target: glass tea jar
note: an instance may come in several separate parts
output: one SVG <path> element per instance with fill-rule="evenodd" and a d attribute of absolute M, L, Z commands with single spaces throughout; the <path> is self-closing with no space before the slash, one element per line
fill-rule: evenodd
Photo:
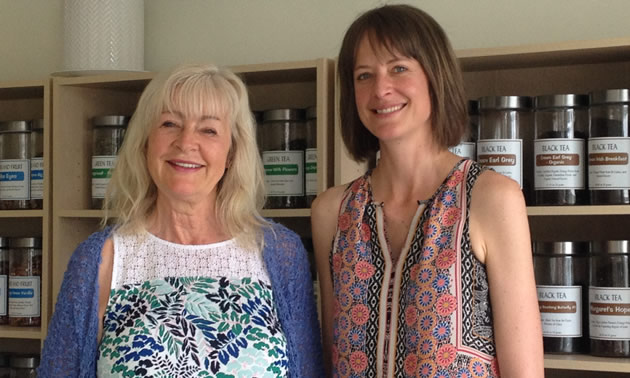
<path fill-rule="evenodd" d="M 38 119 L 31 121 L 30 154 L 30 209 L 43 209 L 43 191 L 44 169 L 44 133 L 43 119 Z"/>
<path fill-rule="evenodd" d="M 263 116 L 263 112 L 261 111 L 252 111 L 252 112 L 256 134 L 256 141 L 259 153 L 262 157 L 262 132 Z"/>
<path fill-rule="evenodd" d="M 128 116 L 117 115 L 98 116 L 92 119 L 93 135 L 92 153 L 91 186 L 92 208 L 97 209 L 102 208 L 106 190 L 114 168 L 118 152 L 122 144 L 124 136 L 129 120 Z"/>
<path fill-rule="evenodd" d="M 588 298 L 587 294 L 588 280 L 588 243 L 584 242 L 560 241 L 535 241 L 533 246 L 535 278 L 542 324 L 544 352 L 549 353 L 586 353 L 588 349 L 588 329 L 585 320 L 588 309 Z"/>
<path fill-rule="evenodd" d="M 475 160 L 476 158 L 476 145 L 478 133 L 479 121 L 479 102 L 475 100 L 468 100 L 468 107 L 469 127 L 467 132 L 464 136 L 459 144 L 453 147 L 449 147 L 449 151 L 464 158 Z"/>
<path fill-rule="evenodd" d="M 629 272 L 630 242 L 626 240 L 611 240 L 609 241 L 593 241 L 590 248 L 589 299 L 589 319 L 590 351 L 592 355 L 608 357 L 630 357 L 630 276 Z"/>
<path fill-rule="evenodd" d="M 0 236 L 0 325 L 4 325 L 8 324 L 8 287 L 9 265 L 9 259 L 8 238 Z"/>
<path fill-rule="evenodd" d="M 628 159 L 630 152 L 629 118 L 630 89 L 613 89 L 603 91 L 591 92 L 589 113 L 590 119 L 588 146 L 588 185 L 590 192 L 591 204 L 599 205 L 622 204 L 630 204 L 630 167 Z"/>
<path fill-rule="evenodd" d="M 34 378 L 38 376 L 36 370 L 40 363 L 40 359 L 38 356 L 30 355 L 12 355 L 10 358 L 10 378 Z"/>
<path fill-rule="evenodd" d="M 527 204 L 533 204 L 533 139 L 534 131 L 532 113 L 532 98 L 525 96 L 490 96 L 479 99 L 479 134 L 477 144 L 477 161 L 482 165 L 489 167 L 502 174 L 516 181 L 523 191 Z"/>
<path fill-rule="evenodd" d="M 27 121 L 11 121 L 0 123 L 0 144 L 2 144 L 0 158 L 0 210 L 30 209 L 30 142 L 31 124 Z"/>
<path fill-rule="evenodd" d="M 265 110 L 263 117 L 263 149 L 262 156 L 265 172 L 265 180 L 268 196 L 265 207 L 274 209 L 285 208 L 304 208 L 306 204 L 304 185 L 304 155 L 306 144 L 306 129 L 304 120 L 305 116 L 304 109 L 288 109 Z"/>
<path fill-rule="evenodd" d="M 41 238 L 37 237 L 17 237 L 9 239 L 9 296 L 8 305 L 9 325 L 14 326 L 39 326 L 41 322 L 41 289 L 42 259 Z"/>
<path fill-rule="evenodd" d="M 306 203 L 306 207 L 310 207 L 318 192 L 317 185 L 317 111 L 315 106 L 306 109 L 306 137 L 305 160 L 305 183 Z"/>
<path fill-rule="evenodd" d="M 534 179 L 535 205 L 584 205 L 588 203 L 588 193 L 586 183 L 586 146 L 585 142 L 588 136 L 589 117 L 588 112 L 588 95 L 561 94 L 540 96 L 535 97 Z"/>

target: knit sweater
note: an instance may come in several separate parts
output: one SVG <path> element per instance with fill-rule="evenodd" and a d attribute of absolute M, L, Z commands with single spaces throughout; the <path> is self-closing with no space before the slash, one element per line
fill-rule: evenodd
<path fill-rule="evenodd" d="M 112 231 L 111 227 L 102 231 L 94 233 L 77 247 L 72 256 L 65 274 L 45 341 L 38 373 L 38 377 L 95 377 L 98 348 L 98 273 L 103 245 Z M 319 327 L 307 254 L 298 236 L 282 225 L 273 224 L 271 229 L 266 229 L 264 234 L 265 242 L 263 258 L 271 280 L 276 309 L 287 340 L 289 364 L 289 377 L 323 377 L 322 356 Z"/>

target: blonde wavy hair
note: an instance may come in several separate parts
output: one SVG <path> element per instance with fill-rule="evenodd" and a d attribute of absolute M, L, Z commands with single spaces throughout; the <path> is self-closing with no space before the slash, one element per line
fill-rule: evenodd
<path fill-rule="evenodd" d="M 262 228 L 269 224 L 260 214 L 265 198 L 264 172 L 256 144 L 255 125 L 249 103 L 247 90 L 241 79 L 231 71 L 211 65 L 183 65 L 175 68 L 171 71 L 157 75 L 144 90 L 128 126 L 106 194 L 103 207 L 105 214 L 102 220 L 103 227 L 111 221 L 118 230 L 124 233 L 137 233 L 144 229 L 146 220 L 156 206 L 157 188 L 148 171 L 146 159 L 146 150 L 149 134 L 163 112 L 175 109 L 187 116 L 202 114 L 203 111 L 215 111 L 226 114 L 231 124 L 231 144 L 228 156 L 229 167 L 218 184 L 216 214 L 229 234 L 244 246 L 262 246 Z"/>

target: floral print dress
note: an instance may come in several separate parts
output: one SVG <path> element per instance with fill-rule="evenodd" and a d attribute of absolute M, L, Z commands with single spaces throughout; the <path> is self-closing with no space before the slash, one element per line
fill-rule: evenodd
<path fill-rule="evenodd" d="M 97 365 L 98 376 L 206 377 L 287 377 L 286 340 L 275 310 L 270 281 L 259 251 L 243 249 L 232 240 L 208 245 L 179 245 L 162 240 L 148 233 L 140 236 L 120 235 L 116 232 L 113 237 L 115 253 L 110 297 L 105 314 L 103 336 L 100 343 Z"/>
<path fill-rule="evenodd" d="M 373 202 L 370 182 L 371 171 L 357 179 L 347 188 L 341 205 L 331 258 L 334 298 L 333 339 L 332 356 L 334 377 L 495 377 L 499 375 L 496 357 L 486 269 L 471 251 L 468 216 L 471 190 L 483 168 L 471 160 L 462 160 L 455 167 L 430 199 L 419 203 L 411 225 L 405 246 L 396 261 L 392 261 L 387 244 L 383 207 L 388 205 Z"/>

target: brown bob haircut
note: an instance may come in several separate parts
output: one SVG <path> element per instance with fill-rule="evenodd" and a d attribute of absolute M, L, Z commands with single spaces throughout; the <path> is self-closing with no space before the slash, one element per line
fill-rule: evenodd
<path fill-rule="evenodd" d="M 364 161 L 372 159 L 379 148 L 379 140 L 365 128 L 359 117 L 355 102 L 354 81 L 354 71 L 357 48 L 364 35 L 373 46 L 386 48 L 392 54 L 415 59 L 423 68 L 428 80 L 431 105 L 431 121 L 434 139 L 437 144 L 445 148 L 459 144 L 468 127 L 468 117 L 465 94 L 462 76 L 458 61 L 444 31 L 438 23 L 424 11 L 408 5 L 387 5 L 367 11 L 360 16 L 351 24 L 344 37 L 338 59 L 338 70 L 340 86 L 340 107 L 341 131 L 344 143 L 355 161 Z"/>

